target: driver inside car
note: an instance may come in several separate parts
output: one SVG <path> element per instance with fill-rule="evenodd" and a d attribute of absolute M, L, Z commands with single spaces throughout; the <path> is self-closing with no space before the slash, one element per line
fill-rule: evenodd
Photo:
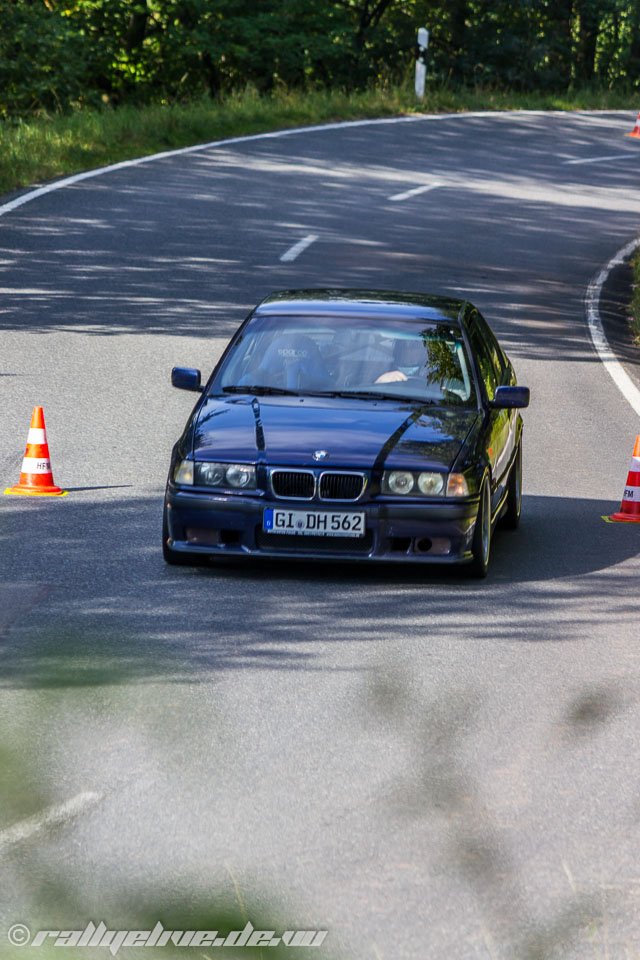
<path fill-rule="evenodd" d="M 427 357 L 424 343 L 422 339 L 412 338 L 410 339 L 398 339 L 394 346 L 393 358 L 396 366 L 377 377 L 374 383 L 385 383 L 406 381 L 410 378 L 423 375 L 427 365 Z"/>

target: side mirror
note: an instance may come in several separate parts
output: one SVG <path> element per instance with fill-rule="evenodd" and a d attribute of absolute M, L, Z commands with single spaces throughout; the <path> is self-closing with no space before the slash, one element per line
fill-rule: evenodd
<path fill-rule="evenodd" d="M 496 390 L 494 398 L 490 405 L 492 408 L 501 409 L 506 409 L 525 408 L 529 405 L 530 399 L 530 392 L 529 388 L 522 386 L 499 386 Z"/>
<path fill-rule="evenodd" d="M 173 367 L 171 374 L 171 382 L 174 387 L 181 389 L 199 392 L 203 389 L 201 383 L 201 373 L 198 369 L 179 367 Z"/>

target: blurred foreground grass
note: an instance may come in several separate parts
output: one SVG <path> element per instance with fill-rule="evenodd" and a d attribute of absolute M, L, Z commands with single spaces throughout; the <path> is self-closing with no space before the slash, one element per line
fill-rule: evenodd
<path fill-rule="evenodd" d="M 22 666 L 17 657 L 4 685 L 0 717 L 0 959 L 47 960 L 62 954 L 52 939 L 39 948 L 10 946 L 7 934 L 12 923 L 25 923 L 32 930 L 84 930 L 88 923 L 104 921 L 109 930 L 153 930 L 157 923 L 171 931 L 242 931 L 249 921 L 257 931 L 329 929 L 321 950 L 286 946 L 201 949 L 168 946 L 154 953 L 157 958 L 192 957 L 207 960 L 230 957 L 335 960 L 339 932 L 319 918 L 300 917 L 296 907 L 275 894 L 269 866 L 253 879 L 212 857 L 204 885 L 184 862 L 180 865 L 172 821 L 181 805 L 166 805 L 166 841 L 150 861 L 156 869 L 138 871 L 138 881 L 123 866 L 142 855 L 136 836 L 148 834 L 146 788 L 160 772 L 164 783 L 182 784 L 191 775 L 173 708 L 171 687 L 155 673 L 132 669 L 136 661 L 120 647 L 119 638 L 57 634 L 53 631 L 34 644 Z M 409 668 L 370 672 L 363 694 L 363 726 L 390 733 L 407 762 L 378 795 L 409 823 L 421 818 L 444 842 L 432 855 L 436 874 L 444 872 L 470 893 L 485 934 L 486 955 L 493 960 L 564 960 L 582 948 L 592 960 L 614 960 L 599 929 L 604 923 L 598 890 L 573 888 L 545 917 L 537 916 L 510 837 L 488 799 L 480 770 L 467 760 L 476 732 L 482 728 L 482 691 L 450 689 L 432 697 L 413 683 Z M 628 704 L 617 682 L 596 684 L 567 692 L 567 702 L 558 705 L 554 751 L 567 757 L 575 746 L 596 737 Z M 76 817 L 61 818 L 32 833 L 21 829 L 76 794 L 80 781 L 93 799 Z M 207 759 L 215 769 L 215 739 L 233 743 L 234 734 L 214 710 L 207 725 Z M 104 824 L 114 821 L 114 809 L 104 810 L 119 797 L 128 798 L 121 837 L 106 833 Z M 226 832 L 229 826 L 218 822 L 213 798 L 198 829 Z M 126 960 L 151 956 L 147 947 L 122 947 L 116 955 Z M 88 960 L 112 956 L 105 947 L 70 954 Z M 111 861 L 104 854 L 105 835 L 114 855 Z M 130 793 L 135 782 L 140 787 L 136 798 Z M 191 760 L 197 769 L 197 750 Z"/>
<path fill-rule="evenodd" d="M 54 673 L 60 668 L 58 680 L 48 689 L 14 697 L 11 717 L 3 706 L 0 723 L 0 960 L 47 960 L 65 955 L 91 960 L 113 956 L 107 941 L 98 947 L 74 947 L 70 934 L 104 923 L 108 931 L 152 931 L 159 925 L 187 941 L 192 931 L 213 931 L 222 937 L 251 928 L 278 938 L 287 931 L 307 933 L 310 940 L 325 927 L 274 895 L 267 876 L 251 877 L 227 863 L 211 863 L 211 878 L 197 878 L 176 863 L 171 841 L 158 855 L 167 859 L 162 872 L 150 872 L 143 882 L 134 879 L 126 868 L 127 858 L 135 861 L 141 852 L 130 842 L 145 825 L 145 806 L 130 805 L 130 822 L 121 836 L 111 836 L 113 847 L 123 853 L 123 870 L 101 861 L 100 849 L 106 838 L 101 823 L 117 791 L 130 790 L 142 766 L 121 753 L 115 769 L 120 780 L 99 763 L 92 773 L 80 759 L 83 736 L 88 736 L 101 760 L 106 763 L 122 731 L 144 743 L 148 762 L 153 755 L 167 774 L 181 763 L 172 715 L 156 691 L 122 687 L 123 677 L 103 663 L 100 676 L 86 670 L 81 657 L 74 681 L 69 647 L 65 647 L 59 665 L 48 646 L 44 659 Z M 295 945 L 251 946 L 246 932 L 244 946 L 219 947 L 160 944 L 155 951 L 145 946 L 121 946 L 115 955 L 124 960 L 154 956 L 166 960 L 189 957 L 208 960 L 236 957 L 299 960 L 313 956 L 337 960 L 330 931 L 317 942 L 322 950 Z M 40 947 L 30 943 L 38 931 L 60 931 L 58 946 L 55 937 L 47 937 Z M 22 945 L 11 940 L 15 926 L 28 928 L 30 939 Z M 77 776 L 92 781 L 87 792 L 77 795 Z M 165 828 L 171 833 L 171 810 L 168 806 Z M 214 817 L 202 829 L 218 829 Z"/>

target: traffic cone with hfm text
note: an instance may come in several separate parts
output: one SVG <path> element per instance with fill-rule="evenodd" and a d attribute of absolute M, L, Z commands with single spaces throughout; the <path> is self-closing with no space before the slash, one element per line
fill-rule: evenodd
<path fill-rule="evenodd" d="M 617 522 L 640 522 L 640 434 L 636 438 L 630 466 L 621 504 L 620 510 L 606 519 Z"/>
<path fill-rule="evenodd" d="M 10 495 L 35 496 L 66 496 L 66 491 L 55 485 L 53 477 L 47 440 L 43 407 L 36 406 L 33 411 L 20 477 L 18 483 L 12 487 L 6 489 L 4 493 Z"/>

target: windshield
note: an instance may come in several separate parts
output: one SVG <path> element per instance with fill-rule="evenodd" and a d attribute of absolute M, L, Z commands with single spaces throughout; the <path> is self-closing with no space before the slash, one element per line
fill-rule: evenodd
<path fill-rule="evenodd" d="M 436 403 L 440 405 L 476 406 L 475 391 L 461 331 L 447 321 L 417 321 L 343 318 L 280 318 L 271 316 L 254 318 L 227 356 L 212 385 L 211 393 L 299 394 L 304 395 L 371 395 Z"/>

